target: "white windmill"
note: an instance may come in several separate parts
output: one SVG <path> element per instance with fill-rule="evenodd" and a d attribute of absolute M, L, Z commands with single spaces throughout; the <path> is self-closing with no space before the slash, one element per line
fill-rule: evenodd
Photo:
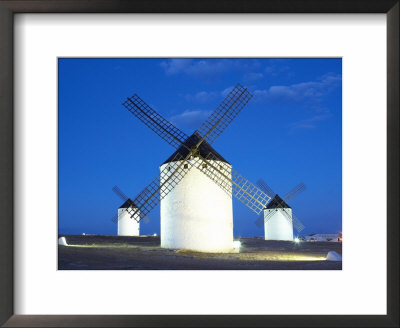
<path fill-rule="evenodd" d="M 300 232 L 304 229 L 304 225 L 300 221 L 294 214 L 291 207 L 286 203 L 291 199 L 292 199 L 306 189 L 305 185 L 301 183 L 295 187 L 284 196 L 283 199 L 270 188 L 264 180 L 259 179 L 256 184 L 264 191 L 273 197 L 264 210 L 264 213 L 255 221 L 256 225 L 260 227 L 264 224 L 264 228 L 265 240 L 274 240 L 293 241 L 293 228 Z"/>
<path fill-rule="evenodd" d="M 122 103 L 131 113 L 177 150 L 160 166 L 160 175 L 147 186 L 133 201 L 137 208 L 130 207 L 126 209 L 130 216 L 139 221 L 161 201 L 161 247 L 170 248 L 187 249 L 208 252 L 232 252 L 233 245 L 232 195 L 258 214 L 266 207 L 271 197 L 235 171 L 232 167 L 211 145 L 232 121 L 252 97 L 246 88 L 237 85 L 202 125 L 189 137 L 184 133 L 152 109 L 136 94 Z"/>
<path fill-rule="evenodd" d="M 136 220 L 132 219 L 127 210 L 129 207 L 138 212 L 135 214 L 139 219 L 140 215 L 140 211 L 133 201 L 129 198 L 115 185 L 112 190 L 125 202 L 118 208 L 118 213 L 113 217 L 112 221 L 117 224 L 117 236 L 140 236 L 140 220 Z"/>
<path fill-rule="evenodd" d="M 119 216 L 118 225 L 118 233 L 116 233 L 120 236 L 139 236 L 140 234 L 140 222 L 131 219 L 130 216 L 126 210 L 129 206 L 132 206 L 132 208 L 137 209 L 137 208 L 134 204 L 129 198 L 128 200 L 123 203 L 118 210 L 118 218 Z M 140 211 L 138 211 L 137 215 L 140 215 Z"/>

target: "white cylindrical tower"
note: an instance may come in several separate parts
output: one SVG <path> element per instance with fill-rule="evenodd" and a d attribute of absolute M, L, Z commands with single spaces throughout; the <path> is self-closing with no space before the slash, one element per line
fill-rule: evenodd
<path fill-rule="evenodd" d="M 135 219 L 130 217 L 130 215 L 126 209 L 131 205 L 129 204 L 133 204 L 132 210 L 136 211 L 138 209 L 137 208 L 129 198 L 124 204 L 122 204 L 118 210 L 118 235 L 121 236 L 139 236 L 140 229 L 140 223 L 135 220 Z M 138 218 L 140 214 L 138 210 L 137 215 Z"/>
<path fill-rule="evenodd" d="M 183 178 L 161 201 L 161 248 L 184 249 L 205 252 L 233 252 L 233 225 L 232 198 L 222 188 L 199 169 L 192 167 Z M 208 144 L 204 141 L 199 150 L 201 155 L 205 158 L 211 151 L 218 160 L 209 161 L 218 168 L 222 165 L 232 167 Z M 167 172 L 161 176 L 161 183 L 168 177 L 181 162 L 172 162 L 176 152 L 166 162 L 161 165 L 160 170 Z M 195 142 L 197 137 L 195 135 L 189 138 L 188 146 Z M 184 156 L 189 151 L 180 148 L 177 152 Z M 182 170 L 189 169 L 190 165 L 186 164 Z M 170 172 L 167 167 L 171 167 Z"/>
<path fill-rule="evenodd" d="M 293 241 L 293 230 L 292 213 L 292 209 L 276 194 L 274 198 L 264 210 L 264 222 L 265 240 L 272 240 Z"/>

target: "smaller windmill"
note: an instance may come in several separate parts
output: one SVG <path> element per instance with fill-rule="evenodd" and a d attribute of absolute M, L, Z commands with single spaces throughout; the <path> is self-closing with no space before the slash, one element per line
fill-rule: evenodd
<path fill-rule="evenodd" d="M 272 199 L 268 204 L 257 220 L 255 222 L 258 227 L 260 227 L 264 224 L 265 240 L 280 240 L 293 241 L 293 227 L 300 233 L 304 229 L 304 225 L 300 221 L 294 214 L 291 207 L 286 203 L 306 189 L 305 183 L 301 183 L 285 194 L 282 198 L 272 190 L 264 180 L 259 179 L 256 184 L 266 193 L 272 197 Z"/>
<path fill-rule="evenodd" d="M 140 236 L 140 211 L 133 201 L 125 195 L 125 194 L 118 186 L 114 186 L 112 189 L 124 202 L 118 209 L 118 213 L 112 218 L 112 222 L 117 223 L 117 236 Z M 144 223 L 149 223 L 149 219 L 147 217 L 143 218 Z M 132 216 L 133 213 L 135 213 L 133 217 Z"/>

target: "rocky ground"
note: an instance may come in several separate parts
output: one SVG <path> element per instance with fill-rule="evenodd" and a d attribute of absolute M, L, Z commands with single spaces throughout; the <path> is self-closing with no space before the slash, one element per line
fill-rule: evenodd
<path fill-rule="evenodd" d="M 69 246 L 58 246 L 58 270 L 65 270 L 342 270 L 342 262 L 333 262 L 325 260 L 327 253 L 332 250 L 342 255 L 342 243 L 316 242 L 302 242 L 297 244 L 293 242 L 267 241 L 260 237 L 242 238 L 234 238 L 241 241 L 240 253 L 204 253 L 189 251 L 166 249 L 160 248 L 160 237 L 156 236 L 125 237 L 117 236 L 76 235 L 64 235 Z"/>

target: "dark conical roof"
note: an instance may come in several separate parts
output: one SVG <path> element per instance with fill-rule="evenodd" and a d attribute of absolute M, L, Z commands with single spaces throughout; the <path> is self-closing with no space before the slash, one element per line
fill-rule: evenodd
<path fill-rule="evenodd" d="M 285 201 L 281 199 L 281 198 L 277 193 L 274 198 L 269 202 L 266 208 L 268 209 L 283 208 L 291 208 Z"/>
<path fill-rule="evenodd" d="M 189 150 L 193 147 L 201 140 L 201 136 L 199 135 L 195 132 L 194 134 L 189 137 L 188 138 L 184 143 L 186 146 L 185 148 L 182 144 L 163 164 L 165 164 L 173 161 L 173 160 L 178 153 L 183 157 L 185 157 L 189 154 Z M 215 156 L 217 161 L 218 160 L 229 164 L 229 162 L 224 159 L 208 142 L 204 140 L 198 149 L 201 156 L 205 158 L 211 153 Z M 186 147 L 190 148 L 188 150 Z"/>
<path fill-rule="evenodd" d="M 133 206 L 133 207 L 137 207 L 129 197 L 119 208 L 126 208 L 130 207 L 131 203 Z"/>

